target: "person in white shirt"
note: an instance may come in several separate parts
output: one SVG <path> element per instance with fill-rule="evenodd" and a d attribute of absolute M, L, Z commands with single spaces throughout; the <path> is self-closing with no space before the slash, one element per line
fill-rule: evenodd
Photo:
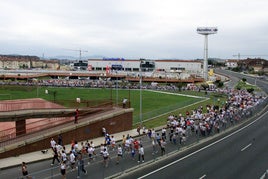
<path fill-rule="evenodd" d="M 87 151 L 88 152 L 89 160 L 88 164 L 90 164 L 90 163 L 93 159 L 93 155 L 95 155 L 95 148 L 91 146 L 90 146 Z"/>
<path fill-rule="evenodd" d="M 66 179 L 66 162 L 64 161 L 62 161 L 60 165 L 60 169 L 61 173 L 63 179 Z"/>
<path fill-rule="evenodd" d="M 75 156 L 73 152 L 71 152 L 70 155 L 70 161 L 72 170 L 73 170 L 75 166 L 75 161 L 76 163 L 75 158 Z"/>
<path fill-rule="evenodd" d="M 106 128 L 104 127 L 102 127 L 102 134 L 105 138 L 106 134 Z"/>
<path fill-rule="evenodd" d="M 117 165 L 119 162 L 119 158 L 122 158 L 123 156 L 123 151 L 121 146 L 119 143 L 117 151 L 117 163 L 116 161 Z"/>
<path fill-rule="evenodd" d="M 106 148 L 104 148 L 103 155 L 103 162 L 105 167 L 108 167 L 108 164 L 109 154 Z"/>
<path fill-rule="evenodd" d="M 144 149 L 142 145 L 140 145 L 139 152 L 139 158 L 138 163 L 139 163 L 141 158 L 142 158 L 142 162 L 144 162 Z"/>
<path fill-rule="evenodd" d="M 56 141 L 52 138 L 50 142 L 51 147 L 53 150 L 56 146 Z"/>
<path fill-rule="evenodd" d="M 61 155 L 61 160 L 64 162 L 68 161 L 67 160 L 67 156 L 64 150 L 62 150 Z"/>
<path fill-rule="evenodd" d="M 166 141 L 166 128 L 165 127 L 161 129 L 163 130 L 161 131 L 162 133 L 162 139 L 163 137 Z"/>

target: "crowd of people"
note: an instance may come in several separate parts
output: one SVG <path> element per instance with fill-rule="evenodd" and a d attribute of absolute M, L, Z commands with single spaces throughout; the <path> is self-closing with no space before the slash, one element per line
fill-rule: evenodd
<path fill-rule="evenodd" d="M 35 81 L 36 80 L 20 81 L 0 81 L 1 86 L 2 85 L 15 85 L 30 86 L 34 86 L 55 87 L 71 87 L 92 88 L 116 88 L 116 87 L 124 89 L 138 89 L 140 88 L 139 83 L 131 83 L 131 85 L 129 85 L 125 82 L 119 82 L 116 80 L 100 80 L 102 79 L 96 80 L 75 79 L 42 79 Z M 179 87 L 174 84 L 163 85 L 159 85 L 154 83 L 143 83 L 142 88 L 145 89 L 162 90 L 175 91 L 180 89 L 179 88 Z M 190 88 L 187 86 L 181 86 L 180 90 L 194 90 L 198 91 L 199 88 L 196 85 L 195 88 Z"/>
<path fill-rule="evenodd" d="M 212 133 L 219 133 L 222 129 L 226 128 L 227 123 L 232 124 L 239 121 L 242 117 L 246 117 L 251 115 L 250 108 L 260 103 L 265 98 L 247 92 L 246 90 L 229 90 L 228 93 L 229 95 L 227 100 L 222 106 L 218 105 L 213 105 L 199 106 L 198 108 L 191 111 L 187 111 L 185 115 L 180 114 L 178 115 L 170 115 L 167 120 L 167 126 L 170 130 L 169 137 L 170 142 L 176 144 L 178 140 L 180 144 L 186 141 L 188 136 L 192 135 L 192 134 L 204 136 L 208 136 Z"/>
<path fill-rule="evenodd" d="M 78 177 L 81 173 L 88 174 L 84 167 L 86 160 L 88 165 L 93 162 L 97 157 L 102 158 L 103 164 L 104 167 L 108 167 L 109 161 L 112 161 L 110 153 L 113 152 L 116 156 L 114 160 L 118 165 L 122 159 L 128 159 L 135 160 L 139 163 L 143 163 L 146 159 L 145 154 L 145 150 L 150 150 L 153 155 L 165 155 L 168 142 L 173 145 L 184 145 L 187 141 L 189 137 L 193 135 L 203 137 L 211 135 L 213 133 L 218 133 L 225 128 L 227 124 L 234 124 L 242 118 L 251 115 L 250 109 L 263 101 L 264 97 L 249 93 L 245 90 L 229 90 L 221 92 L 228 93 L 228 97 L 227 101 L 221 104 L 219 103 L 212 105 L 200 106 L 197 108 L 186 112 L 185 114 L 171 115 L 167 118 L 167 125 L 160 130 L 150 129 L 140 126 L 137 129 L 137 137 L 135 138 L 128 134 L 123 136 L 118 143 L 114 135 L 110 135 L 106 129 L 102 126 L 102 133 L 104 139 L 97 152 L 93 141 L 89 141 L 81 142 L 81 144 L 74 140 L 71 144 L 71 151 L 66 151 L 62 141 L 62 138 L 59 134 L 58 143 L 52 138 L 50 142 L 51 148 L 54 154 L 51 165 L 54 165 L 56 160 L 58 162 L 61 174 L 63 178 L 66 178 L 66 169 L 69 168 L 73 171 L 77 169 L 79 173 Z M 151 149 L 149 149 L 144 147 L 144 136 L 147 136 L 147 142 L 149 138 Z"/>

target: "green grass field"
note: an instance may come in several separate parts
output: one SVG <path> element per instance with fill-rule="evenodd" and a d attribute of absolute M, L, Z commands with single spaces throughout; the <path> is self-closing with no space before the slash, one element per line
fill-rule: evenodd
<path fill-rule="evenodd" d="M 63 88 L 41 87 L 6 86 L 1 86 L 0 91 L 0 100 L 16 99 L 37 98 L 42 98 L 46 100 L 53 101 L 55 96 L 56 101 L 72 100 L 75 101 L 77 97 L 83 100 L 106 100 L 113 99 L 114 104 L 118 104 L 122 102 L 123 98 L 130 99 L 131 107 L 134 108 L 133 121 L 133 125 L 134 125 L 140 122 L 140 90 L 105 89 L 73 88 Z M 194 108 L 194 106 L 185 108 L 184 107 L 200 101 L 203 99 L 188 97 L 171 94 L 166 94 L 144 90 L 142 92 L 142 120 L 145 121 L 149 119 L 154 118 L 148 122 L 144 122 L 147 126 L 154 127 L 162 125 L 163 121 L 166 121 L 166 116 L 170 112 L 177 114 L 182 113 L 185 109 L 189 110 Z M 215 103 L 217 97 L 213 94 L 208 101 L 196 105 L 204 103 L 208 104 Z M 203 92 L 198 93 L 189 92 L 191 95 L 195 94 L 199 96 L 206 96 Z M 45 93 L 45 90 L 48 90 L 48 94 Z M 182 92 L 185 94 L 188 92 Z"/>

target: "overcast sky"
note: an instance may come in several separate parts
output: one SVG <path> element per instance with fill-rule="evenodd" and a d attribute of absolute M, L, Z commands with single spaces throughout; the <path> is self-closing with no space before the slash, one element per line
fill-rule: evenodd
<path fill-rule="evenodd" d="M 190 59 L 203 58 L 204 37 L 196 33 L 197 27 L 218 27 L 218 33 L 209 37 L 209 57 L 230 58 L 235 54 L 248 55 L 268 55 L 268 4 L 268 0 L 41 0 L 0 0 L 0 54 L 14 54 L 43 56 L 47 57 L 61 55 L 79 57 L 79 51 L 74 51 L 80 49 L 89 52 L 82 52 L 82 56 L 101 55 L 107 57 L 118 57 L 134 59 L 140 58 L 161 59 Z M 262 57 L 268 59 L 268 56 Z"/>

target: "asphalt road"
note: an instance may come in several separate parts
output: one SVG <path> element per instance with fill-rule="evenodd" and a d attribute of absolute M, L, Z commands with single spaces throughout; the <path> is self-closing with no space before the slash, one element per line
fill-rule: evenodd
<path fill-rule="evenodd" d="M 268 83 L 267 78 L 260 79 L 249 75 L 248 74 L 244 74 L 233 72 L 228 70 L 216 69 L 215 72 L 217 73 L 226 75 L 230 77 L 230 81 L 228 85 L 227 83 L 228 86 L 232 86 L 237 83 L 238 80 L 244 78 L 246 78 L 247 82 L 251 83 L 249 84 L 257 85 L 259 87 L 268 94 Z"/>
<path fill-rule="evenodd" d="M 267 141 L 268 127 L 268 111 L 265 114 L 246 126 L 220 139 L 213 142 L 213 143 L 204 145 L 199 149 L 192 150 L 191 153 L 186 152 L 182 155 L 175 155 L 171 160 L 159 162 L 149 167 L 145 167 L 141 170 L 130 175 L 127 175 L 121 178 L 155 178 L 162 179 L 167 178 L 224 178 L 233 179 L 241 178 L 246 179 L 259 178 L 268 168 L 268 164 L 267 160 L 268 156 L 267 149 L 268 145 Z"/>

